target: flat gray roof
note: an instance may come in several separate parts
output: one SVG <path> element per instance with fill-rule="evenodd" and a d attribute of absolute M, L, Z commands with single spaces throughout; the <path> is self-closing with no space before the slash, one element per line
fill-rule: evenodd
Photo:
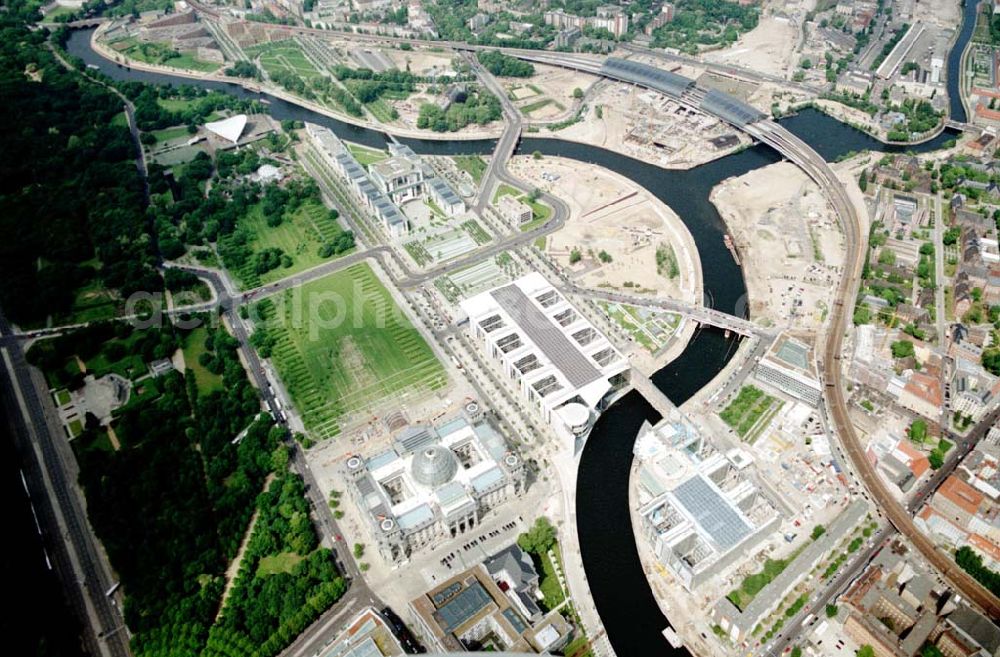
<path fill-rule="evenodd" d="M 429 178 L 429 184 L 434 188 L 435 192 L 449 204 L 456 204 L 460 203 L 460 199 L 450 186 L 438 177 Z"/>
<path fill-rule="evenodd" d="M 677 486 L 673 491 L 674 496 L 695 519 L 721 549 L 725 550 L 735 545 L 751 533 L 752 529 L 747 523 L 720 494 L 717 489 L 708 484 L 702 476 L 695 476 Z"/>
<path fill-rule="evenodd" d="M 435 619 L 445 633 L 451 634 L 493 601 L 478 580 L 460 592 L 434 612 Z"/>
<path fill-rule="evenodd" d="M 781 343 L 776 352 L 776 356 L 786 363 L 800 369 L 805 370 L 809 370 L 808 347 L 800 343 L 787 338 Z"/>
<path fill-rule="evenodd" d="M 517 285 L 511 284 L 492 291 L 492 296 L 528 337 L 566 378 L 573 387 L 579 389 L 600 378 L 601 373 L 585 354 L 553 323 Z"/>

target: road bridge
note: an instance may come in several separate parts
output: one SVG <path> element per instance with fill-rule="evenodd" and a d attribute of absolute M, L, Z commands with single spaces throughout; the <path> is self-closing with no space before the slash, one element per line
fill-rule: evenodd
<path fill-rule="evenodd" d="M 660 388 L 654 384 L 650 378 L 643 374 L 633 367 L 630 373 L 630 381 L 633 388 L 640 393 L 655 410 L 664 418 L 668 417 L 676 412 L 678 409 Z"/>
<path fill-rule="evenodd" d="M 956 130 L 963 132 L 971 132 L 977 134 L 981 134 L 983 130 L 981 127 L 965 122 L 958 121 L 952 118 L 948 118 L 945 122 L 945 128 Z"/>

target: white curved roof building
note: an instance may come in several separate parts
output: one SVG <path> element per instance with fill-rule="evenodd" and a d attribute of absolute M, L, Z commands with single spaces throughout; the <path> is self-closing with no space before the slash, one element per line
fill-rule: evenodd
<path fill-rule="evenodd" d="M 246 127 L 248 120 L 247 114 L 239 114 L 225 119 L 204 124 L 205 129 L 214 134 L 234 144 L 238 142 Z"/>

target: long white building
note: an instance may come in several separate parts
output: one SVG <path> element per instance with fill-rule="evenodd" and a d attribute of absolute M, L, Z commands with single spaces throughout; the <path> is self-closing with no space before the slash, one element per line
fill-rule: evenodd
<path fill-rule="evenodd" d="M 378 219 L 389 234 L 394 237 L 401 237 L 409 234 L 409 222 L 393 201 L 374 185 L 366 172 L 339 138 L 329 128 L 311 123 L 306 123 L 306 131 L 319 155 L 334 172 L 346 179 L 349 187 L 361 201 Z"/>
<path fill-rule="evenodd" d="M 484 351 L 515 384 L 523 396 L 559 434 L 578 447 L 588 434 L 596 415 L 606 407 L 614 393 L 629 383 L 629 363 L 609 340 L 573 307 L 566 298 L 539 273 L 533 272 L 513 282 L 482 293 L 461 302 L 461 307 L 468 317 L 472 336 L 484 344 Z"/>

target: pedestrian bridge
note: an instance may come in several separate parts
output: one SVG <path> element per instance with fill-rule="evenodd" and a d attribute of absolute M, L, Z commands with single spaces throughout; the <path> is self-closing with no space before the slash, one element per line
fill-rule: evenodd
<path fill-rule="evenodd" d="M 604 290 L 579 287 L 572 284 L 564 285 L 565 291 L 581 296 L 617 303 L 622 303 L 634 306 L 670 312 L 681 315 L 702 325 L 710 325 L 748 337 L 753 336 L 770 337 L 776 334 L 774 330 L 756 325 L 750 321 L 715 309 L 671 299 L 645 297 Z"/>

